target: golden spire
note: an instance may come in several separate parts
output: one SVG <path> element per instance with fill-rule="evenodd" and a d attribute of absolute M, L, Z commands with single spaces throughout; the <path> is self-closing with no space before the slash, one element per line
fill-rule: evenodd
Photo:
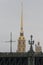
<path fill-rule="evenodd" d="M 23 33 L 23 1 L 21 1 L 21 33 Z"/>

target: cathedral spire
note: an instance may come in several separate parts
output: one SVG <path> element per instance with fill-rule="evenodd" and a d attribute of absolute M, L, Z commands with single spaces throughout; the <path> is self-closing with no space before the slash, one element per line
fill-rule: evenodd
<path fill-rule="evenodd" d="M 21 1 L 21 29 L 20 33 L 23 34 L 23 1 Z"/>
<path fill-rule="evenodd" d="M 23 27 L 23 1 L 21 0 L 21 24 L 20 31 L 20 35 L 18 41 L 18 47 L 17 52 L 25 52 L 26 47 L 24 34 Z"/>

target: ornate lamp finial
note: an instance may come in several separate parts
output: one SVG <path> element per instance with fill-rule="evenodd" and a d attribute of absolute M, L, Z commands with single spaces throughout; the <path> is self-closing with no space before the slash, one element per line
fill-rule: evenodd
<path fill-rule="evenodd" d="M 30 36 L 31 40 L 29 40 L 30 48 L 31 52 L 33 49 L 32 45 L 34 44 L 34 40 L 32 40 L 33 36 L 32 35 Z"/>

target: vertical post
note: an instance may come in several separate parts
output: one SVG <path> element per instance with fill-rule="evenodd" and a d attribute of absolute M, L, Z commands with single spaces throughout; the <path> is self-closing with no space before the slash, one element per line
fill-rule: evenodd
<path fill-rule="evenodd" d="M 34 40 L 32 40 L 33 36 L 32 35 L 30 36 L 31 40 L 29 40 L 30 47 L 29 54 L 30 52 L 30 57 L 28 59 L 28 65 L 34 65 L 34 58 L 33 53 L 34 55 L 33 46 L 32 45 L 34 44 Z"/>
<path fill-rule="evenodd" d="M 10 34 L 11 37 L 10 38 L 10 52 L 12 52 L 12 31 Z"/>
<path fill-rule="evenodd" d="M 35 61 L 34 57 L 30 56 L 29 58 L 28 56 L 28 65 L 35 65 L 34 61 L 35 63 Z"/>
<path fill-rule="evenodd" d="M 28 65 L 30 65 L 30 57 L 28 57 Z"/>

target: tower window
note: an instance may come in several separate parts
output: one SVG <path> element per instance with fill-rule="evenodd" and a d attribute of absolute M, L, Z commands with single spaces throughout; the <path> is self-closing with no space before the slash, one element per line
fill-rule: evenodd
<path fill-rule="evenodd" d="M 24 37 L 23 38 L 24 40 Z"/>
<path fill-rule="evenodd" d="M 23 43 L 24 45 L 24 40 Z"/>
<path fill-rule="evenodd" d="M 23 52 L 25 49 L 26 48 L 23 48 Z"/>
<path fill-rule="evenodd" d="M 23 36 L 23 33 L 20 33 L 21 36 Z"/>

